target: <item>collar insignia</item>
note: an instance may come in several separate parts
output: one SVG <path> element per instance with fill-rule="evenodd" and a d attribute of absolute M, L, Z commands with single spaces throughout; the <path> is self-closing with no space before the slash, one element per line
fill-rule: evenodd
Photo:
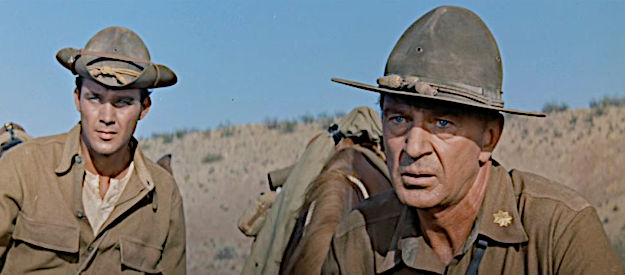
<path fill-rule="evenodd" d="M 499 210 L 499 211 L 493 214 L 493 222 L 496 224 L 500 227 L 506 227 L 512 223 L 512 217 L 509 213 L 505 211 Z"/>

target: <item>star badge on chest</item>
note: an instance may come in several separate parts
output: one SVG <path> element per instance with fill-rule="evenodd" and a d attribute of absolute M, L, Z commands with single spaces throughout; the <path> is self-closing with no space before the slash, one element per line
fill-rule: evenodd
<path fill-rule="evenodd" d="M 512 217 L 509 213 L 505 211 L 499 210 L 499 211 L 493 214 L 494 219 L 493 220 L 494 223 L 501 227 L 506 227 L 512 223 Z"/>

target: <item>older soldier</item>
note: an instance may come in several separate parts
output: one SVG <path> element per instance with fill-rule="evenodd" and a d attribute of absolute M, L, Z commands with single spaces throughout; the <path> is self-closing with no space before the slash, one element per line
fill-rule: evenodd
<path fill-rule="evenodd" d="M 539 116 L 543 114 L 506 109 L 501 99 L 502 71 L 501 59 L 495 40 L 484 23 L 473 12 L 457 7 L 439 7 L 429 12 L 408 28 L 394 48 L 386 65 L 385 76 L 378 79 L 378 87 L 337 78 L 333 81 L 380 93 L 386 154 L 394 190 L 374 197 L 354 210 L 335 233 L 324 269 L 325 273 L 358 274 L 477 274 L 557 274 L 621 274 L 623 268 L 611 248 L 594 208 L 570 189 L 537 175 L 514 170 L 508 171 L 490 157 L 503 130 L 503 112 L 519 115 Z"/>
<path fill-rule="evenodd" d="M 24 274 L 34 272 L 38 274 L 129 274 L 144 273 L 185 274 L 185 230 L 182 201 L 175 180 L 168 172 L 143 156 L 133 135 L 138 121 L 146 116 L 151 105 L 148 89 L 173 85 L 177 80 L 175 74 L 167 67 L 153 63 L 142 40 L 133 31 L 119 27 L 110 27 L 99 32 L 80 50 L 69 48 L 63 49 L 56 54 L 58 61 L 77 76 L 74 100 L 82 121 L 67 133 L 31 140 L 7 152 L 0 160 L 0 249 L 2 274 Z"/>

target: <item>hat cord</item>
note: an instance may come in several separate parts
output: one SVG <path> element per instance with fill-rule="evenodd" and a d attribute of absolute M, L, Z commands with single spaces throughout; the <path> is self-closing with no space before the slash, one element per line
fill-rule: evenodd
<path fill-rule="evenodd" d="M 89 72 L 93 77 L 97 77 L 101 75 L 105 75 L 114 76 L 121 84 L 125 85 L 130 82 L 124 75 L 135 77 L 137 77 L 141 74 L 138 72 L 130 69 L 120 68 L 114 68 L 107 66 L 100 66 L 98 67 L 94 67 L 90 69 L 89 68 Z"/>
<path fill-rule="evenodd" d="M 459 88 L 447 85 L 426 81 L 416 76 L 408 76 L 404 77 L 396 74 L 391 74 L 378 78 L 377 81 L 379 87 L 400 90 L 414 91 L 420 94 L 430 96 L 435 96 L 439 94 L 439 92 L 456 96 L 460 96 L 483 104 L 486 104 L 498 107 L 503 107 L 503 101 L 496 99 L 487 97 L 483 95 L 483 88 L 470 86 L 465 84 L 455 83 L 457 85 L 465 88 Z"/>
<path fill-rule="evenodd" d="M 95 52 L 82 49 L 77 53 L 80 55 L 88 55 L 92 56 L 108 58 L 137 63 L 140 63 L 153 65 L 153 62 L 149 60 L 135 58 L 123 55 L 111 53 Z"/>

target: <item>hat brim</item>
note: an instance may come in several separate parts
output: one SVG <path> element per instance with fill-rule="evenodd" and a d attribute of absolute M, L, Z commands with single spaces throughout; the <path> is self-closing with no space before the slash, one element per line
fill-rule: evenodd
<path fill-rule="evenodd" d="M 543 113 L 517 110 L 512 109 L 508 109 L 464 100 L 460 100 L 455 98 L 450 98 L 442 96 L 435 96 L 425 95 L 413 92 L 404 91 L 400 90 L 396 90 L 374 86 L 363 83 L 343 79 L 339 78 L 331 78 L 331 81 L 342 84 L 374 92 L 381 93 L 404 95 L 413 97 L 417 97 L 430 99 L 440 101 L 455 103 L 468 106 L 484 109 L 499 111 L 512 114 L 519 115 L 538 117 L 543 117 L 547 116 Z"/>
<path fill-rule="evenodd" d="M 173 85 L 177 82 L 177 77 L 175 73 L 166 66 L 153 63 L 147 59 L 145 62 L 132 61 L 130 62 L 136 63 L 143 68 L 138 76 L 128 83 L 124 85 L 112 85 L 94 78 L 89 72 L 87 66 L 89 64 L 96 59 L 103 57 L 101 56 L 93 56 L 83 53 L 79 50 L 71 48 L 64 48 L 57 53 L 56 58 L 59 63 L 76 75 L 91 79 L 108 87 L 117 89 L 152 88 L 156 88 L 165 87 Z M 118 59 L 112 58 L 107 58 L 115 62 Z M 123 61 L 127 60 L 119 60 Z"/>

